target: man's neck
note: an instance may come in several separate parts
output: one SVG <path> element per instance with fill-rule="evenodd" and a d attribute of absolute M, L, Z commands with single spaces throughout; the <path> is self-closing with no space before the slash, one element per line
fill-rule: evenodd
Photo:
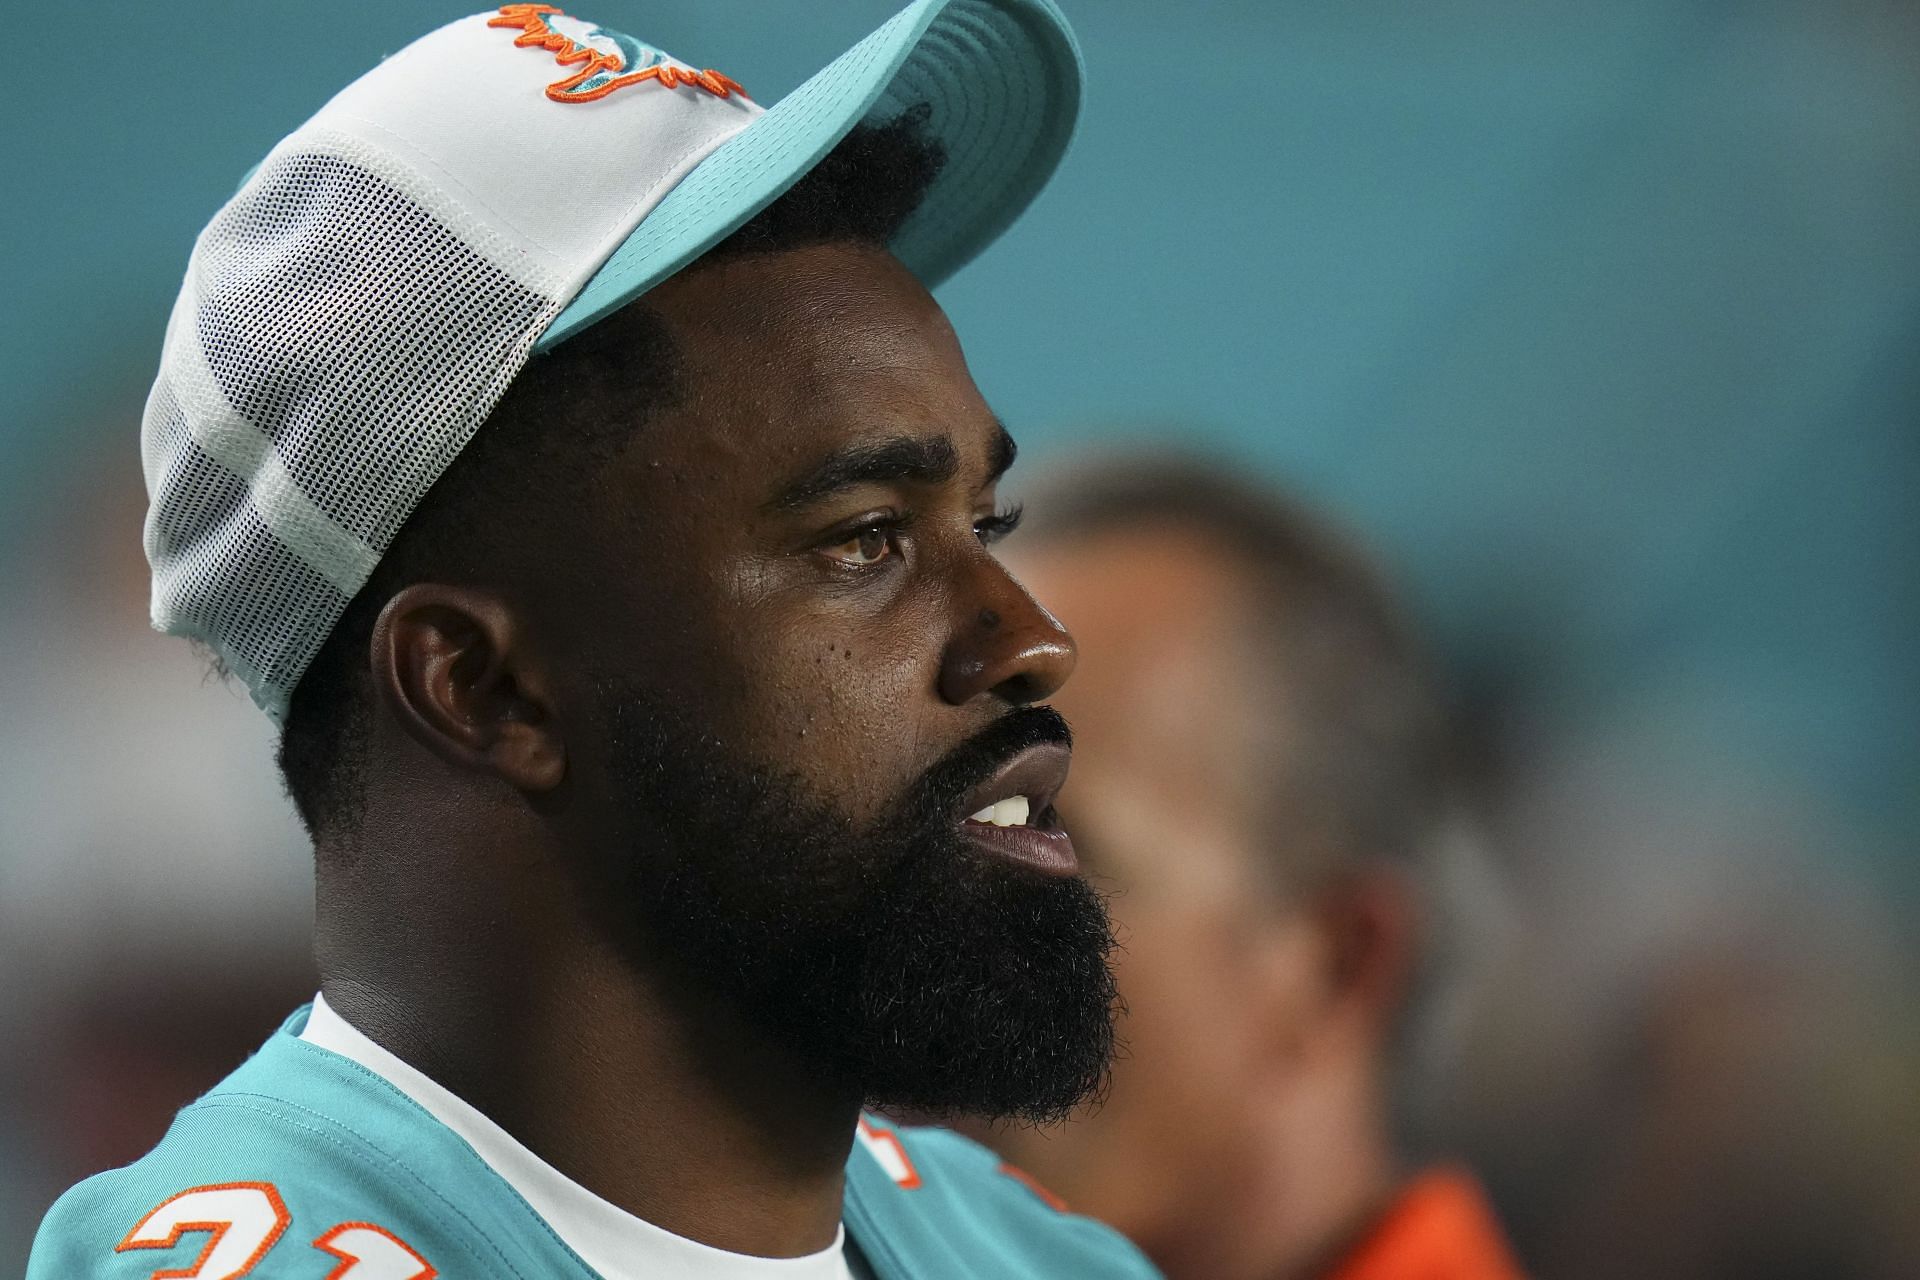
<path fill-rule="evenodd" d="M 1390 1142 L 1379 1080 L 1364 1062 L 1324 1062 L 1298 1076 L 1246 1114 L 1250 1144 L 1262 1154 L 1236 1186 L 1234 1195 L 1172 1227 L 1151 1242 L 1150 1251 L 1168 1276 L 1212 1280 L 1310 1280 L 1338 1262 L 1390 1204 L 1405 1179 Z"/>
<path fill-rule="evenodd" d="M 728 1251 L 772 1257 L 802 1256 L 831 1246 L 839 1228 L 844 1171 L 858 1115 L 858 1100 L 827 1095 L 812 1071 L 720 1011 L 672 996 L 604 949 L 581 947 L 559 960 L 546 948 L 540 974 L 512 970 L 511 981 L 450 983 L 446 964 L 371 975 L 364 965 L 330 965 L 322 946 L 323 989 L 328 1005 L 372 1040 L 479 1110 L 530 1150 L 583 1188 L 667 1231 Z"/>
<path fill-rule="evenodd" d="M 1262 1274 L 1306 1280 L 1330 1270 L 1391 1204 L 1405 1178 L 1390 1137 L 1384 1088 L 1374 1063 L 1347 1063 L 1312 1074 L 1275 1120 L 1287 1133 L 1274 1144 L 1276 1191 L 1269 1201 L 1274 1210 L 1267 1237 L 1269 1265 Z"/>

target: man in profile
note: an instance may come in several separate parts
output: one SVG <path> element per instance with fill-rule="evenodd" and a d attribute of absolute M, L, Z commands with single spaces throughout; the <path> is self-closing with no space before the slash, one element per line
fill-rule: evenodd
<path fill-rule="evenodd" d="M 1071 673 L 1072 640 L 1002 567 L 991 545 L 1014 524 L 995 494 L 1015 455 L 929 289 L 988 243 L 1042 186 L 1068 140 L 1079 98 L 1079 54 L 1048 0 L 918 0 L 784 99 L 763 109 L 731 79 L 542 4 L 512 4 L 448 24 L 385 59 L 272 150 L 198 239 L 142 425 L 155 625 L 206 644 L 281 728 L 280 767 L 315 847 L 317 995 L 136 1163 L 82 1182 L 48 1213 L 29 1266 L 35 1280 L 257 1277 L 820 1280 L 1147 1275 L 1138 1253 L 1099 1223 L 1057 1213 L 985 1151 L 947 1132 L 898 1133 L 861 1113 L 868 1103 L 1049 1119 L 1098 1086 L 1111 1048 L 1110 932 L 1051 804 L 1068 766 L 1068 731 L 1044 701 Z"/>
<path fill-rule="evenodd" d="M 1191 463 L 1151 458 L 1116 466 L 1059 468 L 1065 482 L 1034 496 L 1016 567 L 1077 634 L 1083 660 L 1060 700 L 1081 745 L 1061 803 L 1089 869 L 1109 882 L 1121 950 L 1124 1052 L 1106 1103 L 1058 1129 L 1002 1128 L 987 1138 L 1076 1208 L 1118 1225 L 1174 1278 L 1241 1280 L 1332 1276 L 1347 1280 L 1504 1280 L 1518 1272 L 1474 1180 L 1461 1169 L 1417 1167 L 1400 1108 L 1450 960 L 1443 883 L 1465 850 L 1451 776 L 1456 766 L 1441 698 L 1396 605 L 1370 566 L 1325 525 L 1263 492 Z"/>

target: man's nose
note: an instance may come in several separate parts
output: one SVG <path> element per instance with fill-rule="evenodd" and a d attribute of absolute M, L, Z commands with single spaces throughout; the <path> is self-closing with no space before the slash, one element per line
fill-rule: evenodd
<path fill-rule="evenodd" d="M 1077 659 L 1077 647 L 1065 627 L 1045 609 L 991 556 L 982 555 L 959 598 L 951 634 L 939 674 L 939 693 L 943 700 L 958 707 L 986 693 L 1015 706 L 1046 700 L 1068 679 Z"/>

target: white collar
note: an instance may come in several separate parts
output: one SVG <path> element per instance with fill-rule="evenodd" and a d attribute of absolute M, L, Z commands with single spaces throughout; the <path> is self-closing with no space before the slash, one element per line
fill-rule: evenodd
<path fill-rule="evenodd" d="M 677 1235 L 633 1215 L 587 1190 L 542 1160 L 478 1110 L 371 1040 L 330 1008 L 322 996 L 316 995 L 301 1039 L 348 1058 L 387 1080 L 464 1140 L 521 1197 L 586 1264 L 606 1280 L 822 1280 L 850 1280 L 843 1225 L 832 1247 L 797 1258 L 768 1258 L 725 1251 Z"/>

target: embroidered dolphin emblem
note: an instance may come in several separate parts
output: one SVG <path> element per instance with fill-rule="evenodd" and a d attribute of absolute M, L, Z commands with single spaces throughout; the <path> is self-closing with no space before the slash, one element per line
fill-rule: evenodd
<path fill-rule="evenodd" d="M 496 16 L 488 20 L 488 27 L 518 29 L 515 46 L 547 50 L 563 68 L 578 65 L 579 71 L 546 87 L 547 98 L 562 103 L 592 102 L 628 85 L 652 79 L 669 89 L 685 83 L 722 98 L 745 91 L 736 81 L 711 69 L 699 71 L 670 64 L 663 53 L 619 32 L 597 27 L 589 34 L 613 41 L 620 52 L 612 53 L 581 44 L 550 27 L 547 16 L 564 16 L 557 6 L 527 3 L 503 5 Z"/>

